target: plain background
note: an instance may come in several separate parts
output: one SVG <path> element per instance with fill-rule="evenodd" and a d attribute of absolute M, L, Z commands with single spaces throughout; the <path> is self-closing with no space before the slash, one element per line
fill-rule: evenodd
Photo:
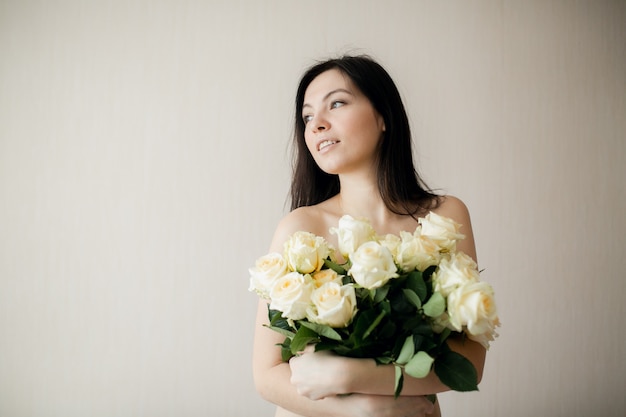
<path fill-rule="evenodd" d="M 0 416 L 39 416 L 271 416 L 273 408 L 258 397 L 252 383 L 250 359 L 256 296 L 248 292 L 248 267 L 267 250 L 276 223 L 284 214 L 290 172 L 288 147 L 297 79 L 313 61 L 346 52 L 371 54 L 387 68 L 399 86 L 412 122 L 418 167 L 430 185 L 463 199 L 471 210 L 482 276 L 495 287 L 502 322 L 501 335 L 491 348 L 480 393 L 441 395 L 444 416 L 623 416 L 626 410 L 626 219 L 626 3 L 622 1 L 172 1 L 0 1 Z"/>

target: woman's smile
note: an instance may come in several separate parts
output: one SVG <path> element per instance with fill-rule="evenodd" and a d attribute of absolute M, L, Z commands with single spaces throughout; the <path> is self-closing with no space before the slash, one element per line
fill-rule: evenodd
<path fill-rule="evenodd" d="M 318 150 L 321 154 L 323 150 L 324 151 L 328 150 L 328 148 L 340 142 L 337 140 L 332 140 L 328 139 L 321 141 L 318 145 Z"/>

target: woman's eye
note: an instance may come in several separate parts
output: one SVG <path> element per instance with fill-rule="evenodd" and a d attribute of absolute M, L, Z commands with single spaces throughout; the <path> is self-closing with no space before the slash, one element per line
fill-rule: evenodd
<path fill-rule="evenodd" d="M 313 117 L 310 115 L 304 115 L 303 118 L 304 124 L 306 124 L 310 121 L 311 121 Z"/>
<path fill-rule="evenodd" d="M 331 108 L 337 108 L 342 106 L 346 103 L 345 102 L 338 100 L 336 100 L 331 103 Z"/>

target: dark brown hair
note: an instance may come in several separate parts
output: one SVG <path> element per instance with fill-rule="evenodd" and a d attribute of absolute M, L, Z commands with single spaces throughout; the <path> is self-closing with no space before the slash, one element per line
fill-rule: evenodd
<path fill-rule="evenodd" d="M 412 142 L 408 118 L 397 87 L 385 69 L 379 64 L 367 56 L 343 56 L 318 63 L 307 70 L 301 78 L 296 96 L 296 106 L 293 142 L 293 171 L 290 194 L 292 210 L 299 207 L 317 204 L 339 193 L 340 186 L 338 176 L 327 174 L 318 167 L 306 145 L 304 137 L 305 126 L 302 116 L 302 110 L 305 92 L 311 82 L 320 74 L 332 69 L 337 69 L 350 78 L 352 82 L 369 100 L 377 112 L 383 117 L 385 128 L 384 137 L 380 146 L 377 160 L 378 186 L 382 199 L 389 210 L 395 213 L 413 215 L 424 209 L 432 208 L 439 203 L 437 195 L 425 185 L 414 166 L 412 152 Z"/>

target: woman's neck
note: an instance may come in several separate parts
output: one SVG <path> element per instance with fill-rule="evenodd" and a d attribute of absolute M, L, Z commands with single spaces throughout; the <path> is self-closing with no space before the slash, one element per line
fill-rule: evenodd
<path fill-rule="evenodd" d="M 360 181 L 348 178 L 349 179 L 342 178 L 340 181 L 340 191 L 337 196 L 339 208 L 342 214 L 348 214 L 354 217 L 368 218 L 374 227 L 385 224 L 397 216 L 388 209 L 383 200 L 377 185 L 375 181 Z"/>

